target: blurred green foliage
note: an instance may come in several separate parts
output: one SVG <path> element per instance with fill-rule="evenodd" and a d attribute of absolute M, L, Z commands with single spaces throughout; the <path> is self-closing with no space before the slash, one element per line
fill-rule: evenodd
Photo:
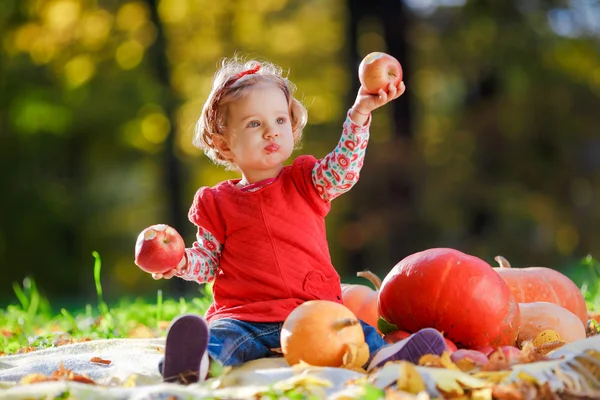
<path fill-rule="evenodd" d="M 387 50 L 395 40 L 405 40 L 409 49 L 403 63 L 412 123 L 410 135 L 399 135 L 393 121 L 394 107 L 375 112 L 370 147 L 359 185 L 336 201 L 327 223 L 333 262 L 346 280 L 361 269 L 370 269 L 382 276 L 403 256 L 430 247 L 453 247 L 491 261 L 500 253 L 519 266 L 538 264 L 561 269 L 588 254 L 600 254 L 600 42 L 584 19 L 571 18 L 571 31 L 564 23 L 564 16 L 577 14 L 555 2 L 487 1 L 445 2 L 454 6 L 418 8 L 419 1 L 405 1 L 403 39 L 384 32 L 377 14 L 362 13 L 363 2 L 351 0 L 175 0 L 145 1 L 89 0 L 3 0 L 0 16 L 0 178 L 3 190 L 0 199 L 0 302 L 12 296 L 12 283 L 30 275 L 49 296 L 94 298 L 89 256 L 94 249 L 104 255 L 105 296 L 142 295 L 175 283 L 156 282 L 132 264 L 136 235 L 146 226 L 161 222 L 174 225 L 191 245 L 196 231 L 185 217 L 196 188 L 236 176 L 212 165 L 191 143 L 192 132 L 218 61 L 238 53 L 269 59 L 287 69 L 310 113 L 301 152 L 323 156 L 337 143 L 344 115 L 355 95 L 357 66 L 350 55 Z M 382 16 L 384 1 L 371 3 Z M 355 32 L 351 30 L 349 20 L 359 21 Z"/>

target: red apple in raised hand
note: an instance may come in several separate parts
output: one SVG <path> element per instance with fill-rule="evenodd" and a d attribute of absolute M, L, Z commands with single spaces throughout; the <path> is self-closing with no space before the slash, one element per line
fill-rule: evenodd
<path fill-rule="evenodd" d="M 402 67 L 397 59 L 387 53 L 379 52 L 373 52 L 364 57 L 360 64 L 358 73 L 361 85 L 366 88 L 367 92 L 371 94 L 377 94 L 380 89 L 385 89 L 391 83 L 396 86 L 400 83 L 403 77 Z"/>
<path fill-rule="evenodd" d="M 146 228 L 138 236 L 135 249 L 135 264 L 145 271 L 151 273 L 164 273 L 177 267 L 177 266 L 184 256 L 185 252 L 185 244 L 183 239 L 175 229 L 165 224 L 157 224 Z"/>

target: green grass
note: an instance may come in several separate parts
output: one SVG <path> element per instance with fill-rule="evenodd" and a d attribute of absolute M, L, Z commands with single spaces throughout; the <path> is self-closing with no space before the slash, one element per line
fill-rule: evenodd
<path fill-rule="evenodd" d="M 194 313 L 203 314 L 212 300 L 211 285 L 201 286 L 197 297 L 190 300 L 163 298 L 161 290 L 157 292 L 156 301 L 151 303 L 142 299 L 122 300 L 110 308 L 104 300 L 100 277 L 101 269 L 101 262 L 99 254 L 94 252 L 94 275 L 98 302 L 95 306 L 88 304 L 79 312 L 74 315 L 62 307 L 59 313 L 53 312 L 48 299 L 42 296 L 33 280 L 26 278 L 21 286 L 15 283 L 13 287 L 18 303 L 0 310 L 0 354 L 12 354 L 22 351 L 36 350 L 75 341 L 106 338 L 147 337 L 163 337 L 169 322 L 175 316 L 185 313 Z M 600 313 L 600 262 L 588 255 L 574 268 L 586 277 L 582 280 L 581 288 L 590 310 Z"/>
<path fill-rule="evenodd" d="M 594 312 L 600 312 L 600 262 L 592 257 L 590 254 L 580 262 L 580 268 L 587 272 L 587 279 L 584 280 L 581 289 L 586 301 L 588 309 Z"/>
<path fill-rule="evenodd" d="M 74 315 L 63 307 L 58 314 L 53 312 L 48 299 L 42 296 L 35 282 L 26 277 L 21 285 L 14 283 L 13 287 L 18 303 L 0 310 L 0 354 L 9 354 L 46 348 L 66 343 L 92 339 L 138 337 L 164 337 L 169 321 L 176 316 L 185 313 L 194 313 L 203 314 L 212 300 L 210 285 L 201 286 L 197 297 L 190 300 L 180 299 L 163 299 L 162 290 L 157 292 L 156 302 L 150 303 L 141 299 L 122 300 L 110 308 L 104 300 L 100 277 L 101 261 L 98 252 L 93 252 L 95 285 L 98 299 L 96 305 L 87 304 L 82 311 Z"/>

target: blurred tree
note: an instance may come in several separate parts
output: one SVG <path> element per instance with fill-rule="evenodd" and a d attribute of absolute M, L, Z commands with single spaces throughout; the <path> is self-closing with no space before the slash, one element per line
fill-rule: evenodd
<path fill-rule="evenodd" d="M 454 0 L 417 1 L 227 0 L 97 0 L 3 0 L 0 16 L 0 180 L 3 189 L 0 198 L 0 301 L 12 297 L 11 283 L 31 274 L 53 297 L 85 296 L 93 301 L 92 250 L 98 250 L 103 259 L 103 280 L 108 297 L 151 293 L 174 284 L 154 281 L 133 265 L 133 248 L 138 232 L 147 225 L 165 221 L 178 227 L 190 245 L 196 230 L 185 218 L 194 193 L 200 185 L 211 185 L 235 175 L 211 164 L 191 143 L 193 130 L 219 59 L 237 54 L 267 58 L 287 70 L 310 114 L 302 151 L 322 157 L 336 145 L 344 116 L 356 93 L 358 63 L 368 52 L 384 50 L 398 57 L 404 68 L 407 93 L 397 102 L 374 113 L 370 147 L 360 183 L 348 194 L 337 199 L 327 222 L 333 262 L 346 280 L 356 270 L 369 268 L 383 275 L 403 256 L 433 246 L 453 247 L 489 260 L 501 252 L 516 265 L 541 264 L 556 268 L 588 253 L 600 254 L 600 141 L 598 133 L 600 98 L 599 1 L 565 2 Z"/>

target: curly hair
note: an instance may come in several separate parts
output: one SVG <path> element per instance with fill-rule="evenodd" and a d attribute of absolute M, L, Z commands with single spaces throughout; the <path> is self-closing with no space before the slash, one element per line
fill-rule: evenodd
<path fill-rule="evenodd" d="M 233 162 L 222 155 L 215 144 L 213 138 L 217 135 L 226 135 L 227 119 L 227 105 L 241 98 L 254 86 L 260 83 L 273 83 L 282 90 L 288 103 L 291 123 L 294 140 L 294 146 L 298 144 L 302 135 L 302 130 L 307 122 L 307 110 L 293 95 L 296 86 L 284 76 L 281 68 L 269 62 L 253 60 L 244 62 L 238 58 L 223 59 L 220 67 L 213 77 L 211 91 L 203 107 L 201 115 L 195 127 L 193 142 L 195 146 L 203 150 L 206 155 L 216 164 L 224 166 L 228 170 L 236 170 L 237 166 Z"/>

